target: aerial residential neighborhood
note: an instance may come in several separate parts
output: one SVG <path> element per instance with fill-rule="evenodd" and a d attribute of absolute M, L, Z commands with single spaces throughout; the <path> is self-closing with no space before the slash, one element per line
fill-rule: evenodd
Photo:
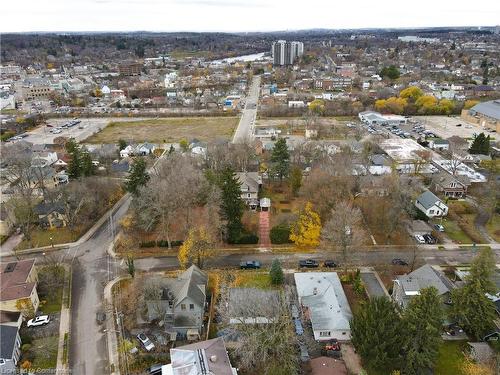
<path fill-rule="evenodd" d="M 166 375 L 500 375 L 500 33 L 498 4 L 431 3 L 403 6 L 391 0 L 383 4 L 365 2 L 302 4 L 280 0 L 252 3 L 216 1 L 75 1 L 41 5 L 31 0 L 5 5 L 6 15 L 0 33 L 0 374 Z"/>

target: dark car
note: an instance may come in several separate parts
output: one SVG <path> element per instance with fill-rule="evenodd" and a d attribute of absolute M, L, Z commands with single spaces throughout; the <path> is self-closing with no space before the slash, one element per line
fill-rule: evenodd
<path fill-rule="evenodd" d="M 429 234 L 424 234 L 423 236 L 426 243 L 429 244 L 435 244 L 437 242 L 436 238 Z"/>
<path fill-rule="evenodd" d="M 339 267 L 339 266 L 335 261 L 331 260 L 328 260 L 324 261 L 324 267 L 333 268 Z"/>
<path fill-rule="evenodd" d="M 260 262 L 256 261 L 257 260 L 254 260 L 250 261 L 240 262 L 240 269 L 259 269 L 261 266 Z"/>
<path fill-rule="evenodd" d="M 394 265 L 408 266 L 408 263 L 405 261 L 399 258 L 396 258 L 392 259 L 391 263 Z"/>
<path fill-rule="evenodd" d="M 309 259 L 305 260 L 300 260 L 299 263 L 299 267 L 302 268 L 315 268 L 319 267 L 319 265 L 318 261 L 312 259 Z"/>

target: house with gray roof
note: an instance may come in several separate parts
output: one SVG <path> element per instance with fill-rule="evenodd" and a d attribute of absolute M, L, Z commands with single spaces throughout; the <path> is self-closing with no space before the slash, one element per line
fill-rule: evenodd
<path fill-rule="evenodd" d="M 393 282 L 393 290 L 392 297 L 395 302 L 402 307 L 406 308 L 413 297 L 419 295 L 421 290 L 425 288 L 432 287 L 436 288 L 444 304 L 450 302 L 450 294 L 454 287 L 453 283 L 443 274 L 431 266 L 427 264 L 408 274 L 398 276 Z"/>
<path fill-rule="evenodd" d="M 146 318 L 148 322 L 157 321 L 162 322 L 166 330 L 182 337 L 186 336 L 193 337 L 201 334 L 203 326 L 203 319 L 205 310 L 208 276 L 196 266 L 194 264 L 176 278 L 167 278 L 157 277 L 148 279 L 144 284 L 143 291 L 143 296 L 146 307 Z"/>
<path fill-rule="evenodd" d="M 305 316 L 311 323 L 315 341 L 327 341 L 333 339 L 345 341 L 350 339 L 350 321 L 352 317 L 352 313 L 348 302 L 337 273 L 333 272 L 309 272 L 305 273 L 295 273 L 294 276 L 298 297 Z"/>
<path fill-rule="evenodd" d="M 434 217 L 446 216 L 448 212 L 448 206 L 443 202 L 434 194 L 428 190 L 418 196 L 415 202 L 415 206 L 421 211 L 429 218 Z"/>
<path fill-rule="evenodd" d="M 262 185 L 262 178 L 258 172 L 237 172 L 236 176 L 240 184 L 241 197 L 251 209 L 255 209 L 259 206 L 258 195 L 259 191 Z"/>
<path fill-rule="evenodd" d="M 22 315 L 18 312 L 14 312 L 0 311 L 0 365 L 0 374 L 5 372 L 1 372 L 12 367 L 10 364 L 16 365 L 20 359 L 21 353 L 21 340 L 19 332 L 22 322 Z"/>
<path fill-rule="evenodd" d="M 279 313 L 280 309 L 280 293 L 276 290 L 265 290 L 257 288 L 230 288 L 228 292 L 228 306 L 229 324 L 265 324 L 272 323 Z"/>

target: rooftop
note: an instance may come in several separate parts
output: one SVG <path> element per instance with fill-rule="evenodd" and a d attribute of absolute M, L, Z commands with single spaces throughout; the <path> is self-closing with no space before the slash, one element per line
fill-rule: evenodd
<path fill-rule="evenodd" d="M 298 296 L 302 305 L 309 307 L 311 314 L 311 322 L 314 330 L 330 329 L 333 330 L 350 330 L 349 322 L 352 317 L 352 315 L 348 302 L 337 273 L 333 272 L 308 272 L 306 273 L 294 273 Z"/>

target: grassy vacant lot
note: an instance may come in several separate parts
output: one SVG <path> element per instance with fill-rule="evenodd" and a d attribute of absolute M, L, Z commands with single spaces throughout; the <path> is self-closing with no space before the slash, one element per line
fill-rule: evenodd
<path fill-rule="evenodd" d="M 256 271 L 247 270 L 243 271 L 238 271 L 235 276 L 234 286 L 239 287 L 256 288 L 267 289 L 272 287 L 269 272 L 265 271 Z"/>
<path fill-rule="evenodd" d="M 445 233 L 455 242 L 463 244 L 478 243 L 482 243 L 486 242 L 477 230 L 475 226 L 475 221 L 477 214 L 477 210 L 465 201 L 448 201 L 447 203 L 449 207 L 449 214 L 443 221 L 443 225 L 445 228 Z"/>
<path fill-rule="evenodd" d="M 103 130 L 87 139 L 86 143 L 116 143 L 120 138 L 132 142 L 143 142 L 148 141 L 154 143 L 162 143 L 177 142 L 183 139 L 189 140 L 196 138 L 202 141 L 208 141 L 218 138 L 230 138 L 239 120 L 237 117 L 187 117 L 183 118 L 167 118 L 147 120 L 120 122 L 111 122 Z"/>
<path fill-rule="evenodd" d="M 462 373 L 461 367 L 465 358 L 463 352 L 465 341 L 444 341 L 441 345 L 439 351 L 439 355 L 434 372 L 435 375 L 456 375 Z"/>

